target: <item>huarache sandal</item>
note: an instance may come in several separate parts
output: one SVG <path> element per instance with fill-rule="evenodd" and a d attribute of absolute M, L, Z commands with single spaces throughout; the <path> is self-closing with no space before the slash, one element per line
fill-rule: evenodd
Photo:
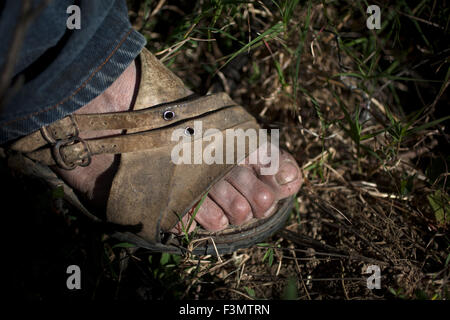
<path fill-rule="evenodd" d="M 140 56 L 141 70 L 139 89 L 133 111 L 97 114 L 75 114 L 68 116 L 16 141 L 10 146 L 9 163 L 24 172 L 44 179 L 54 187 L 63 186 L 66 199 L 93 219 L 100 220 L 86 209 L 71 188 L 48 167 L 54 165 L 67 170 L 80 166 L 88 166 L 92 157 L 101 154 L 120 154 L 120 163 L 112 184 L 106 210 L 107 221 L 120 225 L 139 227 L 136 232 L 125 231 L 115 232 L 114 237 L 157 252 L 183 253 L 189 250 L 197 254 L 218 254 L 230 253 L 239 248 L 248 247 L 265 239 L 282 227 L 289 215 L 293 197 L 278 201 L 275 213 L 265 219 L 253 219 L 241 226 L 231 226 L 219 232 L 196 231 L 188 247 L 182 237 L 169 232 L 200 200 L 216 182 L 222 178 L 238 163 L 259 147 L 250 143 L 240 155 L 237 139 L 232 141 L 235 151 L 233 164 L 208 163 L 192 164 L 175 164 L 172 158 L 172 151 L 179 141 L 173 139 L 174 132 L 181 132 L 189 139 L 183 140 L 191 146 L 197 143 L 204 148 L 215 148 L 216 152 L 225 147 L 226 143 L 218 144 L 219 140 L 226 141 L 226 129 L 259 129 L 259 125 L 252 116 L 223 93 L 196 98 L 176 76 L 163 66 L 151 53 L 144 49 Z M 106 129 L 125 129 L 126 134 L 84 140 L 79 136 L 80 132 Z M 196 132 L 195 121 L 201 121 L 203 132 Z"/>

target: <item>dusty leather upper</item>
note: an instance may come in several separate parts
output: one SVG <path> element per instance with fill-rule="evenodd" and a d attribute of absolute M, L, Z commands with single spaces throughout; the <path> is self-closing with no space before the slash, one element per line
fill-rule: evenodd
<path fill-rule="evenodd" d="M 209 189 L 247 155 L 254 150 L 247 146 L 245 152 L 239 159 L 236 155 L 234 164 L 175 164 L 171 158 L 171 152 L 178 142 L 171 139 L 172 133 L 178 129 L 194 128 L 194 121 L 202 121 L 203 133 L 208 129 L 217 129 L 215 135 L 203 137 L 201 132 L 193 132 L 190 136 L 190 140 L 200 142 L 204 151 L 206 147 L 220 149 L 225 155 L 225 129 L 260 129 L 255 119 L 241 107 L 237 105 L 225 94 L 196 98 L 192 98 L 192 92 L 170 71 L 149 52 L 145 48 L 140 55 L 141 75 L 138 94 L 132 111 L 119 113 L 79 115 L 73 115 L 58 121 L 15 142 L 10 148 L 24 154 L 29 158 L 47 165 L 57 165 L 68 169 L 78 165 L 89 165 L 89 159 L 95 155 L 104 153 L 121 154 L 119 167 L 113 181 L 107 205 L 107 219 L 112 222 L 125 225 L 142 225 L 142 230 L 138 235 L 151 243 L 159 243 L 161 232 L 168 232 L 199 200 Z M 86 140 L 78 138 L 79 132 L 105 129 L 126 129 L 126 134 L 122 135 Z M 168 110 L 172 112 L 169 120 L 163 117 Z M 233 141 L 235 151 L 237 147 L 237 141 Z"/>
<path fill-rule="evenodd" d="M 122 154 L 120 167 L 115 177 L 109 198 L 107 211 L 108 217 L 111 221 L 123 224 L 134 224 L 142 222 L 143 229 L 140 235 L 150 241 L 159 242 L 159 229 L 168 232 L 179 220 L 201 197 L 210 188 L 230 170 L 235 166 L 231 164 L 227 165 L 187 164 L 176 165 L 172 162 L 170 157 L 172 145 L 167 140 L 167 146 L 142 152 Z M 180 99 L 190 95 L 191 91 L 186 89 L 182 81 L 171 72 L 150 53 L 145 49 L 141 54 L 142 76 L 135 109 L 141 109 L 149 106 Z M 208 115 L 209 119 L 202 118 L 204 130 L 208 127 L 217 128 L 221 131 L 234 125 L 244 128 L 260 128 L 254 120 L 242 107 L 238 107 L 232 112 L 228 112 L 225 116 L 222 111 Z M 209 142 L 202 142 L 205 147 Z"/>

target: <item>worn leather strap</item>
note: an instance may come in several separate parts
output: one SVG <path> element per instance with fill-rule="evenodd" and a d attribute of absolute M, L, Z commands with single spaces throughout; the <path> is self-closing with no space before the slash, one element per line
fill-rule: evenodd
<path fill-rule="evenodd" d="M 206 113 L 218 110 L 225 107 L 236 105 L 226 93 L 220 93 L 201 97 L 184 99 L 175 102 L 162 104 L 144 109 L 132 111 L 96 114 L 73 114 L 51 124 L 15 142 L 10 148 L 23 153 L 28 153 L 38 149 L 48 144 L 54 144 L 58 141 L 73 138 L 83 132 L 103 130 L 130 129 L 135 129 L 144 128 L 148 130 L 159 128 L 171 125 L 180 121 L 200 116 Z"/>
<path fill-rule="evenodd" d="M 30 158 L 46 165 L 58 165 L 66 169 L 71 169 L 79 165 L 85 166 L 89 164 L 91 157 L 100 154 L 119 154 L 159 148 L 170 146 L 174 146 L 179 143 L 179 139 L 172 140 L 172 136 L 175 130 L 180 130 L 194 140 L 200 139 L 206 137 L 200 132 L 193 132 L 195 125 L 195 119 L 185 121 L 175 126 L 166 127 L 158 129 L 135 133 L 85 140 L 76 137 L 66 140 L 62 140 L 55 145 L 51 145 L 25 154 Z M 210 129 L 217 129 L 221 131 L 227 128 L 236 126 L 250 120 L 243 108 L 239 106 L 235 106 L 222 109 L 223 110 L 205 115 L 201 118 L 202 124 L 202 131 L 205 132 Z"/>

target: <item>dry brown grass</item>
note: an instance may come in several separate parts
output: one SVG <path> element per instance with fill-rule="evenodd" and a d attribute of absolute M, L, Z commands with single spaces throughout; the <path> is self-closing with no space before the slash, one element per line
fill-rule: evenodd
<path fill-rule="evenodd" d="M 443 109 L 448 108 L 447 89 L 448 48 L 438 47 L 431 55 L 416 33 L 413 41 L 403 38 L 401 44 L 378 39 L 379 51 L 369 54 L 360 50 L 363 46 L 342 46 L 352 40 L 367 39 L 373 34 L 364 29 L 365 19 L 356 2 L 339 1 L 335 3 L 312 1 L 309 13 L 307 2 L 302 2 L 281 32 L 260 42 L 222 68 L 227 57 L 243 45 L 219 33 L 209 34 L 216 40 L 210 41 L 205 27 L 213 26 L 247 43 L 282 19 L 278 11 L 268 1 L 225 7 L 213 25 L 213 15 L 194 23 L 194 17 L 203 13 L 200 0 L 195 7 L 185 1 L 153 1 L 147 10 L 139 1 L 130 1 L 130 15 L 134 24 L 149 40 L 148 47 L 195 91 L 201 94 L 225 89 L 238 103 L 248 107 L 264 126 L 280 128 L 283 147 L 293 154 L 302 167 L 305 182 L 297 197 L 298 204 L 285 228 L 268 240 L 264 247 L 245 248 L 221 258 L 191 256 L 178 258 L 136 250 L 113 248 L 115 242 L 109 239 L 100 246 L 99 236 L 81 221 L 66 220 L 64 242 L 74 245 L 68 260 L 83 261 L 92 268 L 86 296 L 152 299 L 178 298 L 199 299 L 374 299 L 403 298 L 448 299 L 449 256 L 448 223 L 437 221 L 428 197 L 440 190 L 447 193 L 448 132 L 444 123 L 425 128 L 396 144 L 389 126 L 388 113 L 404 124 L 406 116 L 423 106 L 424 110 L 412 126 L 417 127 L 443 116 Z M 375 66 L 391 64 L 398 60 L 399 65 L 390 76 L 430 79 L 431 72 L 438 81 L 404 81 L 384 75 L 362 79 L 337 74 L 349 72 L 358 73 L 361 67 L 357 59 L 369 65 L 375 57 Z M 437 7 L 430 14 L 425 10 L 412 11 L 413 19 L 399 11 L 402 21 L 419 21 L 427 37 L 436 31 Z M 361 149 L 347 131 L 350 125 L 346 120 L 344 110 L 353 115 L 360 109 L 361 135 L 382 131 L 383 133 L 361 142 Z M 365 269 L 370 265 L 380 265 L 382 275 L 381 290 L 367 290 Z M 303 44 L 297 79 L 295 75 L 299 44 Z M 338 46 L 336 33 L 344 40 Z M 397 10 L 396 1 L 389 10 Z M 440 162 L 445 169 L 437 169 Z"/>
<path fill-rule="evenodd" d="M 420 159 L 429 157 L 443 132 L 441 128 L 428 128 L 393 147 L 392 137 L 385 133 L 360 143 L 378 154 L 378 158 L 357 149 L 355 142 L 343 128 L 345 115 L 339 105 L 344 104 L 350 114 L 361 108 L 360 120 L 364 122 L 361 135 L 387 129 L 387 112 L 392 112 L 395 119 L 404 120 L 404 113 L 415 109 L 399 109 L 394 97 L 386 88 L 391 85 L 401 91 L 423 90 L 417 84 L 385 79 L 360 79 L 334 75 L 358 71 L 358 63 L 338 45 L 336 34 L 356 39 L 368 37 L 361 32 L 362 19 L 357 5 L 345 7 L 314 1 L 309 12 L 306 5 L 298 7 L 284 31 L 235 59 L 222 69 L 227 47 L 218 41 L 195 41 L 195 46 L 179 40 L 170 49 L 181 47 L 180 51 L 172 53 L 165 49 L 167 34 L 152 33 L 153 41 L 148 45 L 183 79 L 196 91 L 202 93 L 225 89 L 238 102 L 248 107 L 265 126 L 281 128 L 282 145 L 302 164 L 305 183 L 297 198 L 299 206 L 286 227 L 267 243 L 273 251 L 273 264 L 267 264 L 267 247 L 242 250 L 220 260 L 202 257 L 189 258 L 179 265 L 187 288 L 181 297 L 232 299 L 281 299 L 289 278 L 295 284 L 299 299 L 377 299 L 395 296 L 409 298 L 417 297 L 446 298 L 449 270 L 444 264 L 448 254 L 448 240 L 445 227 L 437 223 L 426 197 L 438 187 L 429 183 Z M 259 2 L 239 6 L 237 12 L 222 13 L 216 25 L 238 38 L 242 33 L 249 37 L 247 42 L 272 26 L 281 19 L 278 13 Z M 382 290 L 367 290 L 365 270 L 371 264 L 380 265 L 382 272 Z M 294 51 L 303 40 L 299 77 L 295 79 L 296 56 Z M 389 61 L 394 51 L 385 43 L 379 59 Z M 421 76 L 410 66 L 405 66 L 397 75 Z M 208 22 L 203 21 L 188 30 L 193 38 L 201 38 L 192 30 L 207 26 Z M 401 184 L 411 183 L 410 192 L 403 192 Z M 310 20 L 304 40 L 301 29 Z M 363 58 L 363 53 L 355 50 L 351 53 Z M 424 121 L 431 121 L 430 114 L 425 114 Z M 159 9 L 175 10 L 166 6 Z M 334 22 L 334 32 L 329 32 Z M 208 71 L 219 69 L 219 73 Z"/>

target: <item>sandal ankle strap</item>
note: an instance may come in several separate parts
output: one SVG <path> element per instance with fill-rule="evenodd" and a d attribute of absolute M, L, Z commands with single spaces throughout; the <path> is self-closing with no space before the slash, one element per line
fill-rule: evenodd
<path fill-rule="evenodd" d="M 115 154 L 145 150 L 166 146 L 172 142 L 170 138 L 172 133 L 176 129 L 193 127 L 193 120 L 200 116 L 204 116 L 203 121 L 212 124 L 206 126 L 205 130 L 213 127 L 219 129 L 228 128 L 230 124 L 228 118 L 235 119 L 234 126 L 249 120 L 242 111 L 242 107 L 237 106 L 226 93 L 221 93 L 200 97 L 196 97 L 159 105 L 135 111 L 95 114 L 76 114 L 70 115 L 12 143 L 11 149 L 23 153 L 28 157 L 45 165 L 56 165 L 63 169 L 70 170 L 78 166 L 86 166 L 90 164 L 92 156 L 108 153 Z M 143 129 L 137 133 L 119 135 L 85 140 L 80 137 L 80 133 L 91 131 L 108 130 L 116 130 L 118 129 Z M 215 116 L 208 122 L 208 114 L 230 109 L 220 116 Z M 194 140 L 202 137 L 193 135 Z"/>

